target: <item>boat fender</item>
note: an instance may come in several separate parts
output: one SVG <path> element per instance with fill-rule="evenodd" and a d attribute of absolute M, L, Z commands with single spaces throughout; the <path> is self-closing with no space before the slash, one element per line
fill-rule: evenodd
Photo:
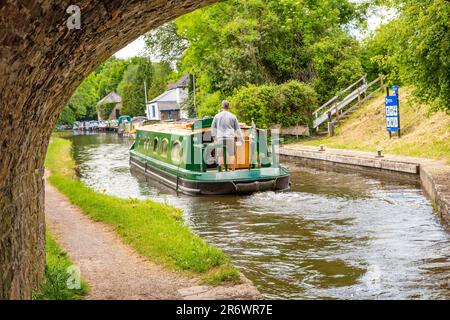
<path fill-rule="evenodd" d="M 236 192 L 243 193 L 247 193 L 259 191 L 263 191 L 274 190 L 276 186 L 276 182 L 275 180 L 271 180 L 269 181 L 256 181 L 249 183 L 239 183 L 235 184 L 235 186 Z"/>

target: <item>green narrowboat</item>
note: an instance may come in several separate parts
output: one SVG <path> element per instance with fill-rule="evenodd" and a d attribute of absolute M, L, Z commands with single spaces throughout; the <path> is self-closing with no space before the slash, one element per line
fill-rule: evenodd
<path fill-rule="evenodd" d="M 132 118 L 130 116 L 126 115 L 122 116 L 120 116 L 118 120 L 118 134 L 121 136 L 125 135 L 130 133 L 131 127 Z"/>
<path fill-rule="evenodd" d="M 222 168 L 216 161 L 215 152 L 218 147 L 223 148 L 223 154 L 226 155 L 226 144 L 217 144 L 213 142 L 211 135 L 212 118 L 187 122 L 164 122 L 156 124 L 146 125 L 137 128 L 135 141 L 130 149 L 130 160 L 131 168 L 174 189 L 178 192 L 190 195 L 245 193 L 251 193 L 259 191 L 284 191 L 289 189 L 290 185 L 288 168 L 279 164 L 275 148 L 278 142 L 273 140 L 271 144 L 272 152 L 269 152 L 266 131 L 252 126 L 241 125 L 243 142 L 235 145 L 235 171 L 227 170 L 228 165 L 225 160 Z"/>

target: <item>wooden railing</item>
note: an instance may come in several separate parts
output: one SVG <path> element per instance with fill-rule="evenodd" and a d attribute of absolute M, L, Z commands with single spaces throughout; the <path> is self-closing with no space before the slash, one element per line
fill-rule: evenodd
<path fill-rule="evenodd" d="M 361 96 L 367 97 L 367 91 L 373 86 L 379 82 L 381 82 L 380 89 L 383 85 L 382 76 L 380 76 L 368 84 L 366 81 L 366 76 L 363 76 L 355 82 L 342 91 L 319 108 L 313 112 L 314 119 L 313 124 L 313 128 L 316 129 L 322 124 L 327 121 L 330 121 L 335 114 L 338 119 L 340 113 L 348 106 L 357 99 L 361 102 Z M 341 96 L 352 89 L 359 84 L 362 84 L 348 94 L 339 102 L 339 96 Z M 378 88 L 376 91 L 380 90 Z"/>

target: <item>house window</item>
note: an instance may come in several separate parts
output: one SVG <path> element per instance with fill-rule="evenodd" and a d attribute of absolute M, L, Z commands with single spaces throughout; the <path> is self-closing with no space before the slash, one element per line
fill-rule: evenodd
<path fill-rule="evenodd" d="M 152 118 L 155 118 L 156 116 L 156 106 L 154 105 L 152 105 Z"/>

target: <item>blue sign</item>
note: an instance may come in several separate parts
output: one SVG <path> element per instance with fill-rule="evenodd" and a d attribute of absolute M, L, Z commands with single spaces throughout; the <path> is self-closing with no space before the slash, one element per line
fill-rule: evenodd
<path fill-rule="evenodd" d="M 385 99 L 386 103 L 385 101 L 386 108 L 388 106 L 398 106 L 398 100 L 397 96 L 386 96 L 386 101 Z"/>
<path fill-rule="evenodd" d="M 393 85 L 393 91 L 394 95 L 398 97 L 398 86 L 397 85 Z"/>
<path fill-rule="evenodd" d="M 386 112 L 386 125 L 387 131 L 393 132 L 397 132 L 399 129 L 399 114 L 398 101 L 398 97 L 396 96 L 386 96 L 385 104 Z"/>

